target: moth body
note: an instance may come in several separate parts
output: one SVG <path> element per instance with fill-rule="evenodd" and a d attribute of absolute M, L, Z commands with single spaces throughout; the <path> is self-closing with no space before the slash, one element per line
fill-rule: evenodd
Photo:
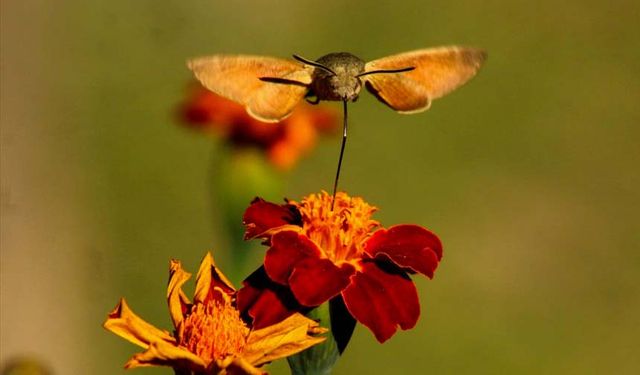
<path fill-rule="evenodd" d="M 293 54 L 294 61 L 262 56 L 240 55 L 217 55 L 190 60 L 187 65 L 204 86 L 216 93 L 244 105 L 248 113 L 256 119 L 266 122 L 278 122 L 290 115 L 296 106 L 305 99 L 314 104 L 320 101 L 355 101 L 364 87 L 383 103 L 399 113 L 410 114 L 427 110 L 433 101 L 463 85 L 473 77 L 486 59 L 486 54 L 482 49 L 454 46 L 415 50 L 385 57 L 366 62 L 350 53 L 345 52 L 331 53 L 321 57 L 316 62 Z"/>
<path fill-rule="evenodd" d="M 312 81 L 310 85 L 310 96 L 315 96 L 318 100 L 337 101 L 356 101 L 362 87 L 362 81 L 358 75 L 364 73 L 365 69 L 365 62 L 352 54 L 345 52 L 331 53 L 319 58 L 316 62 L 330 69 L 332 72 L 316 67 L 312 74 Z"/>

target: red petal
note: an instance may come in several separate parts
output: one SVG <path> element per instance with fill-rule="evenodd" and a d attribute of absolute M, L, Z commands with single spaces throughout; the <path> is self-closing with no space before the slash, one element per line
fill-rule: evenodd
<path fill-rule="evenodd" d="M 421 273 L 431 278 L 442 256 L 442 245 L 439 239 L 435 234 L 424 228 L 416 225 L 398 225 L 385 229 L 381 229 L 375 232 L 366 242 L 364 251 L 374 258 L 387 258 L 400 267 L 408 269 L 412 271 Z"/>
<path fill-rule="evenodd" d="M 244 239 L 251 239 L 259 236 L 270 229 L 289 224 L 300 225 L 301 221 L 299 214 L 295 206 L 287 204 L 283 205 L 279 205 L 265 201 L 260 198 L 255 198 L 245 212 L 243 216 L 243 223 L 246 227 Z"/>
<path fill-rule="evenodd" d="M 321 254 L 321 250 L 317 247 L 317 245 L 305 236 L 292 231 L 284 231 L 274 234 L 271 240 L 271 246 L 268 250 L 265 257 L 264 264 L 267 273 L 272 280 L 283 285 L 287 285 L 290 276 L 297 263 L 308 258 L 319 258 Z"/>
<path fill-rule="evenodd" d="M 350 283 L 350 276 L 354 273 L 355 269 L 351 264 L 345 263 L 339 267 L 328 259 L 308 258 L 299 262 L 295 265 L 294 270 L 289 278 L 289 285 L 296 298 L 302 305 L 309 306 L 317 306 L 337 295 Z"/>
<path fill-rule="evenodd" d="M 374 334 L 379 342 L 384 342 L 394 334 L 398 325 L 405 330 L 414 327 L 420 314 L 420 308 L 416 289 L 413 283 L 405 273 L 391 270 L 383 270 L 376 262 L 363 262 L 362 269 L 351 278 L 352 282 L 342 293 L 346 306 L 355 319 L 369 328 Z"/>
<path fill-rule="evenodd" d="M 259 329 L 281 322 L 295 312 L 300 311 L 304 312 L 304 308 L 298 304 L 293 295 L 289 289 L 273 282 L 266 274 L 264 267 L 261 267 L 243 281 L 243 287 L 237 292 L 237 306 L 244 318 L 248 317 L 253 321 L 252 328 Z"/>

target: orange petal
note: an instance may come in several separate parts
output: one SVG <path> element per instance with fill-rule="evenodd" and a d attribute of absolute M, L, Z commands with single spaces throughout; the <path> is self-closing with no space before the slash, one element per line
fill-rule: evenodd
<path fill-rule="evenodd" d="M 291 118 L 287 125 L 286 140 L 296 150 L 300 152 L 305 152 L 313 148 L 317 137 L 317 132 L 311 121 L 311 117 L 308 112 L 300 111 L 299 115 Z"/>
<path fill-rule="evenodd" d="M 180 261 L 175 260 L 171 260 L 170 265 L 170 277 L 167 292 L 167 297 L 170 315 L 174 325 L 178 332 L 184 317 L 187 307 L 190 303 L 188 298 L 181 288 L 184 284 L 192 275 L 182 269 Z"/>
<path fill-rule="evenodd" d="M 282 140 L 275 143 L 271 145 L 267 151 L 267 154 L 270 162 L 280 169 L 286 171 L 291 169 L 295 164 L 298 160 L 300 156 L 300 152 L 297 147 L 293 146 L 289 142 Z"/>
<path fill-rule="evenodd" d="M 125 365 L 126 369 L 138 367 L 159 366 L 168 366 L 176 368 L 187 368 L 193 371 L 200 372 L 206 370 L 206 364 L 201 358 L 182 347 L 162 341 L 153 341 L 145 352 L 139 353 L 133 356 Z"/>
<path fill-rule="evenodd" d="M 264 375 L 269 374 L 255 367 L 245 360 L 245 359 L 233 356 L 228 356 L 227 358 L 214 362 L 209 371 L 214 374 L 237 375 Z"/>
<path fill-rule="evenodd" d="M 300 314 L 296 313 L 281 322 L 271 326 L 251 332 L 247 341 L 247 345 L 244 350 L 242 356 L 245 360 L 255 366 L 258 366 L 274 360 L 292 355 L 321 342 L 325 340 L 325 337 L 310 336 L 323 333 L 328 330 L 319 326 L 317 322 L 307 318 Z"/>
<path fill-rule="evenodd" d="M 207 252 L 201 263 L 196 279 L 196 288 L 193 302 L 206 304 L 207 298 L 212 297 L 215 290 L 221 291 L 223 296 L 227 299 L 230 294 L 235 293 L 235 289 L 225 275 L 220 272 L 215 265 L 213 258 L 210 252 Z"/>
<path fill-rule="evenodd" d="M 123 297 L 115 308 L 108 316 L 107 320 L 104 322 L 103 327 L 121 337 L 137 345 L 147 349 L 152 342 L 163 342 L 175 344 L 175 340 L 167 331 L 161 330 L 148 323 L 132 312 Z"/>

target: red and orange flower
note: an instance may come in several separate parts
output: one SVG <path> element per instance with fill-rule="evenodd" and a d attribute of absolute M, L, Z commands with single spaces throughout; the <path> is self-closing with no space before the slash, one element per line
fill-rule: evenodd
<path fill-rule="evenodd" d="M 350 314 L 357 320 L 369 328 L 380 342 L 387 341 L 396 331 L 398 326 L 405 330 L 414 327 L 420 314 L 420 308 L 416 288 L 408 274 L 420 273 L 432 279 L 442 255 L 442 244 L 435 234 L 418 225 L 396 225 L 384 230 L 371 216 L 377 209 L 358 197 L 351 197 L 341 191 L 337 195 L 332 209 L 332 197 L 325 192 L 306 196 L 301 202 L 289 201 L 282 206 L 256 198 L 243 215 L 246 228 L 245 238 L 263 238 L 269 246 L 262 268 L 245 280 L 245 285 L 239 292 L 239 308 L 253 319 L 257 327 L 270 324 L 289 315 L 294 311 L 319 305 L 335 297 L 342 298 Z"/>
<path fill-rule="evenodd" d="M 334 111 L 324 107 L 314 107 L 308 104 L 302 104 L 287 118 L 278 123 L 266 123 L 253 118 L 248 114 L 243 106 L 203 88 L 199 84 L 181 109 L 181 116 L 185 124 L 191 127 L 216 133 L 235 147 L 253 147 L 263 150 L 271 163 L 282 170 L 290 169 L 300 157 L 312 150 L 319 134 L 325 134 L 334 133 L 337 128 L 337 116 Z"/>
<path fill-rule="evenodd" d="M 183 270 L 179 261 L 170 261 L 170 278 L 167 293 L 169 308 L 174 327 L 173 335 L 148 323 L 133 313 L 123 298 L 104 322 L 105 328 L 131 342 L 144 348 L 144 352 L 136 354 L 125 364 L 125 368 L 149 366 L 172 366 L 177 373 L 206 375 L 221 374 L 265 374 L 258 367 L 264 364 L 299 352 L 321 342 L 326 338 L 315 335 L 327 331 L 315 322 L 297 313 L 284 320 L 261 329 L 251 329 L 241 318 L 236 306 L 236 292 L 224 275 L 217 270 L 209 252 L 203 260 L 197 275 L 194 301 L 190 302 L 181 288 L 191 275 Z"/>

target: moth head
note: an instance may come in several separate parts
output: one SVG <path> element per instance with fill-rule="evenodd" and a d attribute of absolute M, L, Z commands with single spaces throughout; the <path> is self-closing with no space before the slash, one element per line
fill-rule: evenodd
<path fill-rule="evenodd" d="M 362 77 L 373 74 L 394 73 L 409 71 L 414 69 L 414 67 L 408 67 L 400 69 L 365 71 L 365 64 L 363 60 L 347 52 L 341 52 L 339 53 L 332 53 L 324 56 L 315 61 L 310 61 L 294 54 L 294 58 L 306 64 L 314 67 L 311 89 L 320 100 L 330 100 L 355 101 L 358 97 L 363 85 Z"/>
<path fill-rule="evenodd" d="M 332 53 L 324 56 L 315 61 L 311 61 L 294 55 L 294 58 L 306 64 L 314 67 L 312 89 L 315 95 L 321 100 L 330 100 L 353 101 L 357 98 L 362 87 L 362 82 L 358 75 L 364 72 L 365 61 L 349 53 L 341 52 L 339 53 Z"/>

